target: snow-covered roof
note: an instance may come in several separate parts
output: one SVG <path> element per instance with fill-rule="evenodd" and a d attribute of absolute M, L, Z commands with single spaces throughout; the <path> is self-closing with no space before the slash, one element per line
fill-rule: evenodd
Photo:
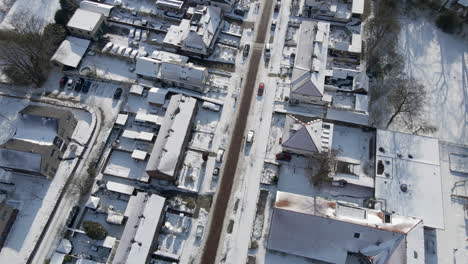
<path fill-rule="evenodd" d="M 154 137 L 154 133 L 150 132 L 140 131 L 138 131 L 127 129 L 122 133 L 122 137 L 139 140 L 148 141 L 152 141 L 153 137 Z"/>
<path fill-rule="evenodd" d="M 119 193 L 130 195 L 133 193 L 134 189 L 135 188 L 129 185 L 116 182 L 108 180 L 106 184 L 106 186 L 107 190 Z"/>
<path fill-rule="evenodd" d="M 465 7 L 468 7 L 468 0 L 458 0 L 458 2 L 457 3 Z"/>
<path fill-rule="evenodd" d="M 147 156 L 148 153 L 144 151 L 138 150 L 133 150 L 131 157 L 137 160 L 145 160 Z"/>
<path fill-rule="evenodd" d="M 438 139 L 414 135 L 381 130 L 377 130 L 376 149 L 376 162 L 375 195 L 376 199 L 383 201 L 384 210 L 398 214 L 416 217 L 423 219 L 424 225 L 429 227 L 443 229 L 444 225 L 440 170 L 439 155 L 439 144 Z"/>
<path fill-rule="evenodd" d="M 12 121 L 0 114 L 0 145 L 2 145 L 12 138 L 14 136 L 16 129 L 16 127 Z"/>
<path fill-rule="evenodd" d="M 189 57 L 178 54 L 160 50 L 156 50 L 152 52 L 151 58 L 152 58 L 159 61 L 170 61 L 175 62 L 186 63 L 188 62 L 188 58 Z"/>
<path fill-rule="evenodd" d="M 165 198 L 157 195 L 151 195 L 148 200 L 141 215 L 135 216 L 140 219 L 137 223 L 138 227 L 135 234 L 134 239 L 135 242 L 131 245 L 130 251 L 127 258 L 126 264 L 136 264 L 147 263 L 148 258 L 151 252 L 152 247 L 161 216 L 162 216 L 165 204 Z"/>
<path fill-rule="evenodd" d="M 179 23 L 181 24 L 177 25 L 172 25 L 169 27 L 167 32 L 162 43 L 175 46 L 181 46 L 183 41 L 186 37 L 189 31 L 190 27 L 190 20 L 184 19 Z"/>
<path fill-rule="evenodd" d="M 90 44 L 90 40 L 83 39 L 75 37 L 68 36 L 61 44 L 57 50 L 52 57 L 51 60 L 59 63 L 63 65 L 71 67 L 76 68 L 79 64 Z"/>
<path fill-rule="evenodd" d="M 103 14 L 105 17 L 109 17 L 110 14 L 113 7 L 114 6 L 110 5 L 99 3 L 88 1 L 85 0 L 85 1 L 80 2 L 80 9 L 84 9 L 85 10 Z"/>
<path fill-rule="evenodd" d="M 457 154 L 451 153 L 449 157 L 450 169 L 451 171 L 463 173 L 468 174 L 468 156 L 461 155 Z"/>
<path fill-rule="evenodd" d="M 154 59 L 146 57 L 137 57 L 136 60 L 135 73 L 144 76 L 148 77 L 157 78 L 159 70 L 160 62 Z"/>
<path fill-rule="evenodd" d="M 55 251 L 52 255 L 51 260 L 50 258 L 49 264 L 63 264 L 64 259 L 66 255 L 67 254 L 56 252 Z"/>
<path fill-rule="evenodd" d="M 364 12 L 364 6 L 365 0 L 352 0 L 352 13 L 355 14 L 361 14 L 361 16 Z"/>
<path fill-rule="evenodd" d="M 67 22 L 67 27 L 75 28 L 80 30 L 87 31 L 91 32 L 101 25 L 102 21 L 103 14 L 86 10 L 79 8 L 78 8 L 70 19 L 68 23 Z"/>
<path fill-rule="evenodd" d="M 130 93 L 138 95 L 142 95 L 144 88 L 142 85 L 141 85 L 136 84 L 132 85 L 130 89 Z"/>
<path fill-rule="evenodd" d="M 291 93 L 309 96 L 322 97 L 324 93 L 325 72 L 326 68 L 328 47 L 328 37 L 330 24 L 326 22 L 303 21 L 300 27 L 299 38 L 296 53 L 295 63 L 292 74 L 291 89 Z M 311 46 L 310 39 L 315 39 Z"/>
<path fill-rule="evenodd" d="M 177 94 L 172 96 L 164 118 L 164 121 L 161 127 L 152 152 L 147 165 L 146 170 L 149 173 L 155 173 L 159 172 L 171 178 L 175 178 L 180 155 L 183 155 L 185 139 L 191 131 L 192 121 L 195 114 L 195 111 L 197 100 L 193 98 L 185 96 L 181 94 Z"/>
<path fill-rule="evenodd" d="M 149 90 L 147 98 L 148 102 L 151 103 L 158 105 L 163 105 L 165 101 L 168 91 L 167 89 L 158 88 L 154 88 L 154 87 Z"/>
<path fill-rule="evenodd" d="M 52 145 L 57 134 L 58 128 L 58 120 L 56 119 L 34 115 L 24 114 L 20 114 L 17 119 L 14 120 L 16 126 L 16 130 L 15 135 L 12 137 L 17 140 L 28 142 L 39 145 Z"/>
<path fill-rule="evenodd" d="M 167 81 L 171 81 L 201 88 L 204 87 L 207 79 L 208 72 L 205 67 L 197 66 L 191 63 L 185 64 L 186 63 L 168 62 L 165 61 L 161 63 L 160 72 L 160 79 Z"/>
<path fill-rule="evenodd" d="M 73 247 L 71 243 L 68 239 L 63 238 L 63 240 L 62 238 L 58 247 L 57 246 L 57 251 L 61 253 L 68 254 L 70 253 Z"/>
<path fill-rule="evenodd" d="M 356 101 L 355 104 L 355 110 L 361 112 L 367 113 L 368 111 L 368 96 L 366 95 L 359 94 L 355 94 Z"/>
<path fill-rule="evenodd" d="M 90 196 L 85 206 L 88 208 L 95 209 L 97 209 L 99 205 L 100 199 L 99 197 L 94 196 Z"/>
<path fill-rule="evenodd" d="M 301 154 L 311 154 L 324 151 L 326 152 L 329 150 L 332 143 L 332 131 L 329 131 L 333 125 L 326 123 L 329 128 L 324 130 L 323 128 L 324 124 L 321 119 L 316 119 L 306 123 L 301 121 L 293 116 L 289 116 L 296 122 L 294 129 L 295 131 L 290 134 L 287 140 L 282 144 L 283 148 L 293 152 L 297 151 Z"/>
<path fill-rule="evenodd" d="M 8 149 L 0 148 L 0 167 L 15 169 L 33 172 L 41 172 L 41 155 L 37 153 L 19 151 Z"/>
<path fill-rule="evenodd" d="M 349 252 L 360 253 L 373 258 L 375 264 L 385 264 L 390 257 L 401 254 L 398 250 L 406 251 L 407 235 L 416 227 L 422 223 L 421 219 L 410 217 L 394 215 L 388 216 L 382 211 L 369 209 L 318 197 L 310 197 L 278 191 L 269 234 L 268 245 L 269 249 L 332 263 L 345 263 Z M 424 263 L 424 252 L 417 252 L 421 259 L 411 263 Z M 424 238 L 414 242 L 424 246 Z M 416 229 L 417 231 L 422 233 L 422 229 Z M 403 261 L 397 263 L 407 263 Z"/>
<path fill-rule="evenodd" d="M 150 123 L 156 125 L 161 125 L 162 123 L 162 117 L 159 116 L 154 114 L 150 114 L 145 112 L 140 111 L 138 111 L 135 117 L 135 121 L 141 122 L 145 122 Z"/>
<path fill-rule="evenodd" d="M 157 0 L 156 3 L 156 5 L 160 7 L 164 7 L 176 9 L 181 9 L 184 3 L 183 1 L 175 0 Z"/>
<path fill-rule="evenodd" d="M 118 114 L 118 116 L 115 123 L 118 125 L 124 126 L 126 123 L 128 119 L 128 114 Z"/>

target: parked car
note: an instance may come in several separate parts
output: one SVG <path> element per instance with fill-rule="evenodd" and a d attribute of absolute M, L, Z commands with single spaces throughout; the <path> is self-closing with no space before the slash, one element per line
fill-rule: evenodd
<path fill-rule="evenodd" d="M 141 40 L 141 29 L 137 29 L 135 32 L 135 38 L 134 39 L 138 41 Z"/>
<path fill-rule="evenodd" d="M 222 162 L 223 157 L 224 153 L 224 149 L 220 149 L 222 148 L 218 149 L 218 150 L 216 158 L 216 162 L 218 162 L 218 163 Z"/>
<path fill-rule="evenodd" d="M 148 33 L 145 29 L 144 31 L 142 31 L 141 41 L 142 41 L 146 42 L 148 38 Z"/>
<path fill-rule="evenodd" d="M 275 31 L 276 27 L 276 21 L 274 21 L 276 20 L 272 21 L 271 26 L 271 31 Z"/>
<path fill-rule="evenodd" d="M 123 55 L 126 57 L 130 57 L 131 53 L 133 49 L 129 47 L 127 48 L 126 48 Z"/>
<path fill-rule="evenodd" d="M 235 10 L 234 8 L 234 14 L 239 16 L 243 16 L 245 15 L 245 11 L 244 10 L 240 8 L 236 8 Z"/>
<path fill-rule="evenodd" d="M 133 22 L 134 25 L 141 26 L 142 24 L 141 20 L 137 19 L 136 18 Z"/>
<path fill-rule="evenodd" d="M 120 46 L 118 45 L 114 45 L 111 50 L 110 53 L 113 54 L 117 54 L 117 53 L 120 48 Z"/>
<path fill-rule="evenodd" d="M 243 55 L 245 57 L 247 57 L 249 54 L 250 46 L 251 45 L 247 44 L 244 46 Z"/>
<path fill-rule="evenodd" d="M 89 89 L 91 85 L 91 82 L 88 80 L 86 80 L 83 85 L 82 92 L 84 93 L 88 93 Z"/>
<path fill-rule="evenodd" d="M 121 88 L 117 88 L 114 94 L 113 98 L 116 100 L 120 99 L 122 93 L 122 89 Z"/>
<path fill-rule="evenodd" d="M 276 158 L 277 160 L 290 161 L 291 159 L 291 154 L 283 152 L 276 154 Z"/>
<path fill-rule="evenodd" d="M 257 95 L 259 96 L 263 96 L 264 92 L 264 83 L 260 83 L 258 89 Z"/>
<path fill-rule="evenodd" d="M 252 130 L 250 130 L 247 135 L 246 142 L 249 143 L 253 143 L 254 135 L 254 131 Z"/>
<path fill-rule="evenodd" d="M 217 166 L 215 169 L 214 167 L 213 174 L 214 176 L 218 176 L 219 174 L 219 169 Z"/>
<path fill-rule="evenodd" d="M 66 84 L 67 89 L 72 90 L 74 85 L 74 80 L 71 78 L 69 78 L 67 82 L 67 86 Z"/>
<path fill-rule="evenodd" d="M 113 46 L 113 43 L 112 42 L 108 42 L 103 48 L 101 51 L 103 53 L 105 53 L 111 50 Z"/>
<path fill-rule="evenodd" d="M 268 42 L 265 46 L 264 53 L 264 58 L 267 63 L 270 59 L 271 53 L 271 47 L 269 43 Z"/>
<path fill-rule="evenodd" d="M 141 22 L 142 26 L 147 26 L 148 24 L 148 20 L 142 20 L 142 24 Z"/>
<path fill-rule="evenodd" d="M 75 91 L 80 92 L 82 88 L 83 82 L 84 84 L 84 80 L 83 78 L 79 78 L 76 83 L 75 86 Z"/>
<path fill-rule="evenodd" d="M 130 55 L 131 58 L 134 59 L 135 59 L 139 52 L 139 51 L 135 49 L 135 50 L 132 51 Z"/>
<path fill-rule="evenodd" d="M 63 89 L 67 83 L 69 79 L 67 76 L 65 76 L 61 78 L 59 83 L 60 89 Z"/>
<path fill-rule="evenodd" d="M 132 28 L 129 33 L 129 37 L 128 35 L 129 38 L 134 38 L 135 34 L 135 30 L 136 29 Z"/>

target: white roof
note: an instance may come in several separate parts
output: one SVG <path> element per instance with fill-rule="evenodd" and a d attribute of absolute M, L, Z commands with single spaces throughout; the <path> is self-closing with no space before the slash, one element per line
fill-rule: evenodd
<path fill-rule="evenodd" d="M 362 15 L 364 11 L 364 0 L 352 0 L 352 13 L 355 14 L 360 14 Z"/>
<path fill-rule="evenodd" d="M 99 197 L 94 196 L 90 196 L 87 202 L 86 203 L 86 207 L 93 209 L 97 209 L 99 205 L 100 199 Z"/>
<path fill-rule="evenodd" d="M 164 207 L 165 203 L 165 198 L 157 195 L 151 195 L 142 213 L 142 217 L 139 217 L 138 229 L 137 230 L 134 239 L 135 243 L 132 244 L 130 251 L 128 255 L 126 264 L 137 264 L 146 263 L 149 255 L 151 251 L 155 235 L 159 224 L 159 220 L 163 212 Z"/>
<path fill-rule="evenodd" d="M 75 37 L 68 36 L 61 44 L 57 50 L 52 57 L 51 60 L 70 67 L 76 68 L 79 64 L 90 44 L 90 40 L 83 39 Z"/>
<path fill-rule="evenodd" d="M 153 123 L 151 124 L 161 125 L 162 123 L 162 117 L 156 115 L 143 112 L 137 112 L 135 119 L 135 121 Z"/>
<path fill-rule="evenodd" d="M 195 109 L 197 100 L 193 98 L 178 94 L 172 96 L 161 127 L 145 171 L 159 171 L 170 177 L 176 177 L 177 164 L 180 156 L 183 154 L 183 150 L 185 139 L 190 132 L 191 124 Z"/>
<path fill-rule="evenodd" d="M 156 5 L 166 7 L 178 9 L 182 8 L 182 7 L 184 3 L 183 1 L 175 0 L 157 0 L 156 3 Z"/>
<path fill-rule="evenodd" d="M 151 103 L 159 105 L 163 105 L 165 101 L 166 96 L 168 92 L 168 90 L 167 89 L 157 88 L 151 88 L 148 93 L 148 95 L 147 99 L 149 103 Z"/>
<path fill-rule="evenodd" d="M 287 253 L 333 263 L 345 263 L 349 252 L 361 253 L 369 257 L 374 257 L 374 263 L 384 264 L 394 253 L 395 248 L 405 242 L 406 235 L 412 231 L 414 227 L 420 225 L 422 221 L 416 218 L 392 215 L 390 223 L 385 223 L 384 212 L 360 207 L 318 197 L 310 197 L 278 191 L 269 234 L 267 248 Z M 423 245 L 424 239 L 418 242 Z M 425 255 L 422 251 L 419 255 Z"/>
<path fill-rule="evenodd" d="M 99 3 L 88 1 L 82 1 L 80 4 L 80 9 L 82 9 L 94 12 L 103 14 L 105 17 L 109 17 L 110 14 L 113 7 L 114 6 L 110 5 Z"/>
<path fill-rule="evenodd" d="M 148 153 L 144 151 L 138 150 L 134 150 L 132 153 L 131 157 L 138 160 L 145 160 Z"/>
<path fill-rule="evenodd" d="M 115 182 L 111 181 L 107 181 L 106 186 L 106 188 L 110 191 L 116 192 L 129 195 L 132 195 L 133 192 L 135 188 L 129 185 Z"/>
<path fill-rule="evenodd" d="M 126 114 L 118 114 L 118 116 L 115 123 L 118 125 L 120 125 L 124 126 L 126 123 L 128 119 L 128 115 Z"/>
<path fill-rule="evenodd" d="M 57 253 L 58 252 L 65 254 L 69 254 L 71 251 L 73 247 L 71 243 L 68 239 L 62 238 L 64 239 L 61 239 L 60 243 L 57 249 Z"/>
<path fill-rule="evenodd" d="M 171 81 L 179 83 L 183 83 L 190 86 L 200 87 L 200 88 L 204 87 L 206 80 L 207 74 L 207 70 L 205 67 L 197 66 L 193 64 L 189 63 L 188 64 L 168 61 L 162 61 L 160 69 L 160 79 L 167 81 Z"/>
<path fill-rule="evenodd" d="M 79 9 L 76 10 L 74 14 L 69 21 L 67 25 L 67 27 L 69 27 L 91 32 L 95 30 L 96 28 L 100 26 L 100 22 L 102 22 L 101 18 L 103 17 L 103 14 L 90 11 L 79 8 Z"/>
<path fill-rule="evenodd" d="M 54 252 L 50 260 L 49 264 L 63 264 L 64 259 L 66 255 L 67 254 L 56 252 Z"/>
<path fill-rule="evenodd" d="M 451 153 L 449 157 L 450 166 L 450 170 L 456 172 L 458 172 L 468 174 L 468 156 L 461 155 L 457 154 Z"/>
<path fill-rule="evenodd" d="M 110 249 L 112 249 L 115 243 L 116 239 L 116 238 L 108 236 L 106 236 L 107 237 L 103 240 L 100 240 L 100 242 L 99 246 Z"/>
<path fill-rule="evenodd" d="M 355 110 L 358 111 L 367 113 L 368 109 L 368 97 L 367 95 L 359 94 L 355 94 L 356 99 L 355 106 Z"/>
<path fill-rule="evenodd" d="M 376 149 L 376 162 L 375 195 L 376 199 L 384 201 L 383 205 L 387 211 L 402 215 L 406 215 L 420 218 L 424 220 L 424 225 L 429 227 L 443 229 L 444 225 L 440 170 L 439 155 L 439 144 L 438 139 L 414 135 L 381 130 L 377 130 Z"/>
<path fill-rule="evenodd" d="M 159 68 L 160 62 L 156 60 L 150 58 L 144 57 L 137 57 L 136 60 L 135 73 L 144 76 L 148 77 L 157 78 L 157 75 L 159 71 Z"/>
<path fill-rule="evenodd" d="M 144 89 L 142 85 L 141 85 L 136 84 L 132 85 L 130 89 L 130 93 L 140 95 L 142 95 Z"/>
<path fill-rule="evenodd" d="M 142 131 L 141 132 L 133 130 L 126 129 L 122 134 L 122 138 L 123 137 L 131 139 L 136 139 L 146 141 L 152 141 L 153 137 L 154 137 L 154 133 Z"/>

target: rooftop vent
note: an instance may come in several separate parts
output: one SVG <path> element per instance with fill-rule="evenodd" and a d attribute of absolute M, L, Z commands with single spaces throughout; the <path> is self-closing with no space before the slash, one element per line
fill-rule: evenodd
<path fill-rule="evenodd" d="M 401 183 L 400 188 L 402 192 L 407 192 L 408 190 L 408 186 L 406 184 L 402 184 Z"/>

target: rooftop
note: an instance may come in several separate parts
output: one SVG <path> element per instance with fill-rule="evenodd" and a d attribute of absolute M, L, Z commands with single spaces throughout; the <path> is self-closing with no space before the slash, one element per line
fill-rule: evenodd
<path fill-rule="evenodd" d="M 98 26 L 100 26 L 99 23 L 104 15 L 100 13 L 90 11 L 79 8 L 78 8 L 70 19 L 66 27 L 70 27 L 83 30 L 86 31 L 92 31 Z"/>
<path fill-rule="evenodd" d="M 439 156 L 439 144 L 438 139 L 414 135 L 381 130 L 377 130 L 376 149 L 376 166 L 375 189 L 375 196 L 377 200 L 382 201 L 382 209 L 396 214 L 405 215 L 416 217 L 423 219 L 424 225 L 429 227 L 443 229 L 444 225 L 441 184 Z"/>
<path fill-rule="evenodd" d="M 54 54 L 51 60 L 56 61 L 64 65 L 71 67 L 76 68 L 79 64 L 90 44 L 89 40 L 68 36 L 61 44 L 57 50 Z"/>

